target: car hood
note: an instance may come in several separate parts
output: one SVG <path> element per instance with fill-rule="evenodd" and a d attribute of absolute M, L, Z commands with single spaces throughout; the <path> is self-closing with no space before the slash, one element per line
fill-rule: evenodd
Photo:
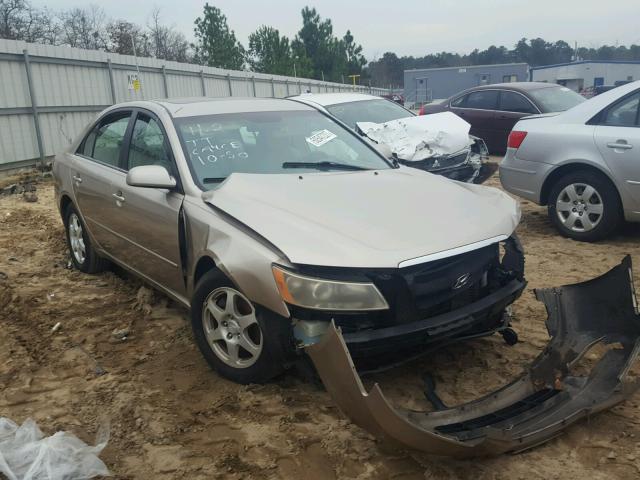
<path fill-rule="evenodd" d="M 238 220 L 277 247 L 292 263 L 324 266 L 394 268 L 404 261 L 424 256 L 443 252 L 512 233 L 519 221 L 520 213 L 517 202 L 497 189 L 453 181 L 412 168 L 401 168 L 375 171 L 307 173 L 301 174 L 254 174 L 234 173 L 216 189 L 203 194 L 204 201 Z"/>

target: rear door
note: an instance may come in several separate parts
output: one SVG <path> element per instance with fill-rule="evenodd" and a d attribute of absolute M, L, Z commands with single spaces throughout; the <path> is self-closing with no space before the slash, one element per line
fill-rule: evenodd
<path fill-rule="evenodd" d="M 178 187 L 172 190 L 129 186 L 126 182 L 126 172 L 114 180 L 111 186 L 112 203 L 118 210 L 118 214 L 110 219 L 110 226 L 123 241 L 118 257 L 128 265 L 157 283 L 179 294 L 185 294 L 185 288 L 182 272 L 179 237 L 180 233 L 180 213 L 184 196 L 181 190 L 172 152 L 164 129 L 160 120 L 153 114 L 145 110 L 137 110 L 132 120 L 131 134 L 126 144 L 123 156 L 123 168 L 125 172 L 135 167 L 149 165 L 158 165 L 167 169 L 171 175 L 178 179 Z"/>
<path fill-rule="evenodd" d="M 631 208 L 635 211 L 640 211 L 640 89 L 615 102 L 599 114 L 596 121 L 597 125 L 595 129 L 594 140 L 601 154 L 617 181 L 619 188 L 624 188 L 634 199 L 635 205 L 626 207 Z"/>
<path fill-rule="evenodd" d="M 498 90 L 483 89 L 469 93 L 452 101 L 450 109 L 471 124 L 471 128 L 470 133 L 485 140 L 490 151 L 500 144 L 499 139 L 496 138 L 496 131 L 494 123 L 498 101 Z"/>
<path fill-rule="evenodd" d="M 525 96 L 518 92 L 506 90 L 500 90 L 498 110 L 496 113 L 494 121 L 496 131 L 495 135 L 496 141 L 501 147 L 502 152 L 506 150 L 507 140 L 509 134 L 518 120 L 525 116 L 540 113 L 538 109 Z"/>
<path fill-rule="evenodd" d="M 114 255 L 118 248 L 119 239 L 109 227 L 109 218 L 117 214 L 111 193 L 111 184 L 124 174 L 121 165 L 124 142 L 132 114 L 132 110 L 119 110 L 106 115 L 99 120 L 80 145 L 74 157 L 73 165 L 71 169 L 75 199 L 79 210 L 90 234 L 98 247 Z"/>

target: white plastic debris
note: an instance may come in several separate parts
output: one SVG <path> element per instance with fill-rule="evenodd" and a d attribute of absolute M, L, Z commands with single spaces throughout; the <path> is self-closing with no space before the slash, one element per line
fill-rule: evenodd
<path fill-rule="evenodd" d="M 4 474 L 9 480 L 34 480 L 89 479 L 99 475 L 109 476 L 110 472 L 98 456 L 107 443 L 109 434 L 107 429 L 99 429 L 95 447 L 89 446 L 73 435 L 66 432 L 57 432 L 52 436 L 43 438 L 43 434 L 32 419 L 28 419 L 20 426 L 9 419 L 0 416 L 0 473 Z"/>
<path fill-rule="evenodd" d="M 474 141 L 469 136 L 470 124 L 452 112 L 444 112 L 434 114 L 404 118 L 380 124 L 368 122 L 358 122 L 357 126 L 367 137 L 378 143 L 386 144 L 399 159 L 409 161 L 419 161 L 435 156 L 448 155 L 458 152 L 472 145 Z"/>
<path fill-rule="evenodd" d="M 62 326 L 61 322 L 58 322 L 52 327 L 51 332 L 53 333 L 57 332 L 61 327 Z"/>

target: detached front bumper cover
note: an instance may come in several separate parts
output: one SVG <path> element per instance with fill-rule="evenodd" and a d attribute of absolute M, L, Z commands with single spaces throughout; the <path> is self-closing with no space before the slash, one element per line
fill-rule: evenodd
<path fill-rule="evenodd" d="M 548 315 L 546 326 L 552 340 L 520 378 L 493 393 L 475 401 L 455 407 L 423 412 L 394 408 L 385 397 L 378 383 L 367 393 L 356 371 L 341 333 L 332 325 L 322 339 L 307 350 L 325 386 L 343 412 L 355 423 L 376 436 L 388 439 L 403 446 L 438 455 L 464 457 L 481 456 L 520 451 L 540 444 L 558 435 L 564 428 L 580 419 L 613 406 L 631 395 L 640 385 L 639 380 L 630 378 L 629 370 L 640 352 L 640 320 L 632 282 L 631 259 L 627 256 L 620 264 L 602 276 L 586 282 L 557 288 L 536 290 L 536 297 L 545 304 Z M 577 363 L 586 353 L 600 343 L 609 348 L 586 376 L 575 371 Z"/>

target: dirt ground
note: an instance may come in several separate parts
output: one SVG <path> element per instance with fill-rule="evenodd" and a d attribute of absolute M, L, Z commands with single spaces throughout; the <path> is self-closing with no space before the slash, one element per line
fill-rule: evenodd
<path fill-rule="evenodd" d="M 376 440 L 343 417 L 325 391 L 293 372 L 265 386 L 240 386 L 222 379 L 211 371 L 193 344 L 186 311 L 136 281 L 111 272 L 91 277 L 69 268 L 62 224 L 54 204 L 51 182 L 38 185 L 38 202 L 26 203 L 19 194 L 0 197 L 0 414 L 20 423 L 31 416 L 47 434 L 66 429 L 91 444 L 100 425 L 109 423 L 111 438 L 101 457 L 117 479 L 277 479 L 496 479 L 637 479 L 640 475 L 640 396 L 568 429 L 565 434 L 546 444 L 525 453 L 471 461 L 444 459 L 409 451 L 396 450 Z M 422 396 L 419 372 L 434 371 L 440 396 L 450 404 L 470 400 L 515 378 L 547 343 L 544 307 L 533 298 L 532 288 L 566 284 L 591 278 L 615 266 L 627 252 L 640 267 L 640 228 L 629 226 L 612 239 L 598 244 L 579 243 L 559 237 L 548 223 L 545 210 L 524 201 L 522 222 L 518 231 L 526 250 L 528 289 L 514 306 L 515 323 L 521 342 L 510 348 L 497 336 L 448 347 L 411 364 L 366 380 L 379 382 L 392 400 L 402 405 L 429 408 Z M 125 339 L 118 338 L 114 330 L 129 330 Z M 488 184 L 500 185 L 494 176 Z"/>

